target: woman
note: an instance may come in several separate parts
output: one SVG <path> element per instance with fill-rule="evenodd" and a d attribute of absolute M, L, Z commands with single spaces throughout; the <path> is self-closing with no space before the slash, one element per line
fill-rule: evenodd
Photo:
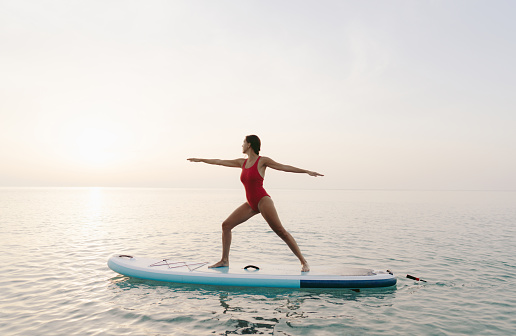
<path fill-rule="evenodd" d="M 260 212 L 271 228 L 289 247 L 298 258 L 302 265 L 301 272 L 309 272 L 309 266 L 302 254 L 294 238 L 285 229 L 282 225 L 272 200 L 263 187 L 263 183 L 266 167 L 282 171 L 296 173 L 305 173 L 315 177 L 324 176 L 316 172 L 306 170 L 278 163 L 267 157 L 261 157 L 259 154 L 261 143 L 259 138 L 255 135 L 250 135 L 245 138 L 242 147 L 242 152 L 247 155 L 247 159 L 240 158 L 233 160 L 207 159 L 191 158 L 187 159 L 192 162 L 201 162 L 229 167 L 242 168 L 241 180 L 245 187 L 247 202 L 238 207 L 222 224 L 222 259 L 214 265 L 208 266 L 212 268 L 229 266 L 229 253 L 232 236 L 231 230 L 238 225 L 246 221 Z"/>

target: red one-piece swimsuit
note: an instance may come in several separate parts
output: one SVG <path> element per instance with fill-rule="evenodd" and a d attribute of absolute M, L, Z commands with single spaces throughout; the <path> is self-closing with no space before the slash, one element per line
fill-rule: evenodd
<path fill-rule="evenodd" d="M 258 162 L 261 157 L 259 157 L 251 168 L 245 168 L 247 162 L 247 158 L 244 162 L 240 179 L 244 186 L 246 192 L 246 196 L 248 203 L 254 211 L 259 212 L 258 205 L 260 200 L 265 196 L 269 196 L 263 187 L 263 183 L 264 179 L 260 174 L 258 170 Z"/>

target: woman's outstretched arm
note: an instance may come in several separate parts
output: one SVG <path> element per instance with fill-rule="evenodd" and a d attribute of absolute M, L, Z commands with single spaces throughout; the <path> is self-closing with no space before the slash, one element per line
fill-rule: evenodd
<path fill-rule="evenodd" d="M 311 176 L 317 177 L 318 176 L 325 176 L 316 172 L 303 169 L 287 165 L 281 164 L 267 157 L 263 157 L 264 161 L 263 163 L 264 165 L 273 169 L 282 171 L 286 172 L 299 173 L 305 173 Z"/>
<path fill-rule="evenodd" d="M 244 161 L 244 159 L 242 158 L 231 160 L 211 159 L 191 158 L 188 159 L 191 162 L 201 162 L 214 165 L 219 165 L 229 167 L 241 168 Z"/>

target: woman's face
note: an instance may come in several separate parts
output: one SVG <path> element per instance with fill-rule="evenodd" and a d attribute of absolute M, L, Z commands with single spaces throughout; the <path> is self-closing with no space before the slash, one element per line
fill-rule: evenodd
<path fill-rule="evenodd" d="M 242 153 L 246 154 L 249 149 L 252 146 L 244 139 L 242 146 Z"/>

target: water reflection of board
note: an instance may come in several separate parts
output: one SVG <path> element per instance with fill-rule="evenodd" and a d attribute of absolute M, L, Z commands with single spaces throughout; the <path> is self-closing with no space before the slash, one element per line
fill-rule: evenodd
<path fill-rule="evenodd" d="M 299 264 L 287 265 L 275 265 L 261 264 L 257 265 L 233 264 L 229 267 L 215 268 L 208 268 L 208 262 L 196 262 L 157 258 L 142 258 L 116 254 L 109 258 L 108 265 L 112 270 L 126 276 L 145 279 L 181 283 L 218 285 L 227 286 L 275 287 L 298 288 L 367 288 L 392 286 L 396 284 L 396 277 L 389 271 L 377 271 L 361 268 L 347 268 L 335 266 L 311 266 L 310 272 L 301 272 Z"/>

